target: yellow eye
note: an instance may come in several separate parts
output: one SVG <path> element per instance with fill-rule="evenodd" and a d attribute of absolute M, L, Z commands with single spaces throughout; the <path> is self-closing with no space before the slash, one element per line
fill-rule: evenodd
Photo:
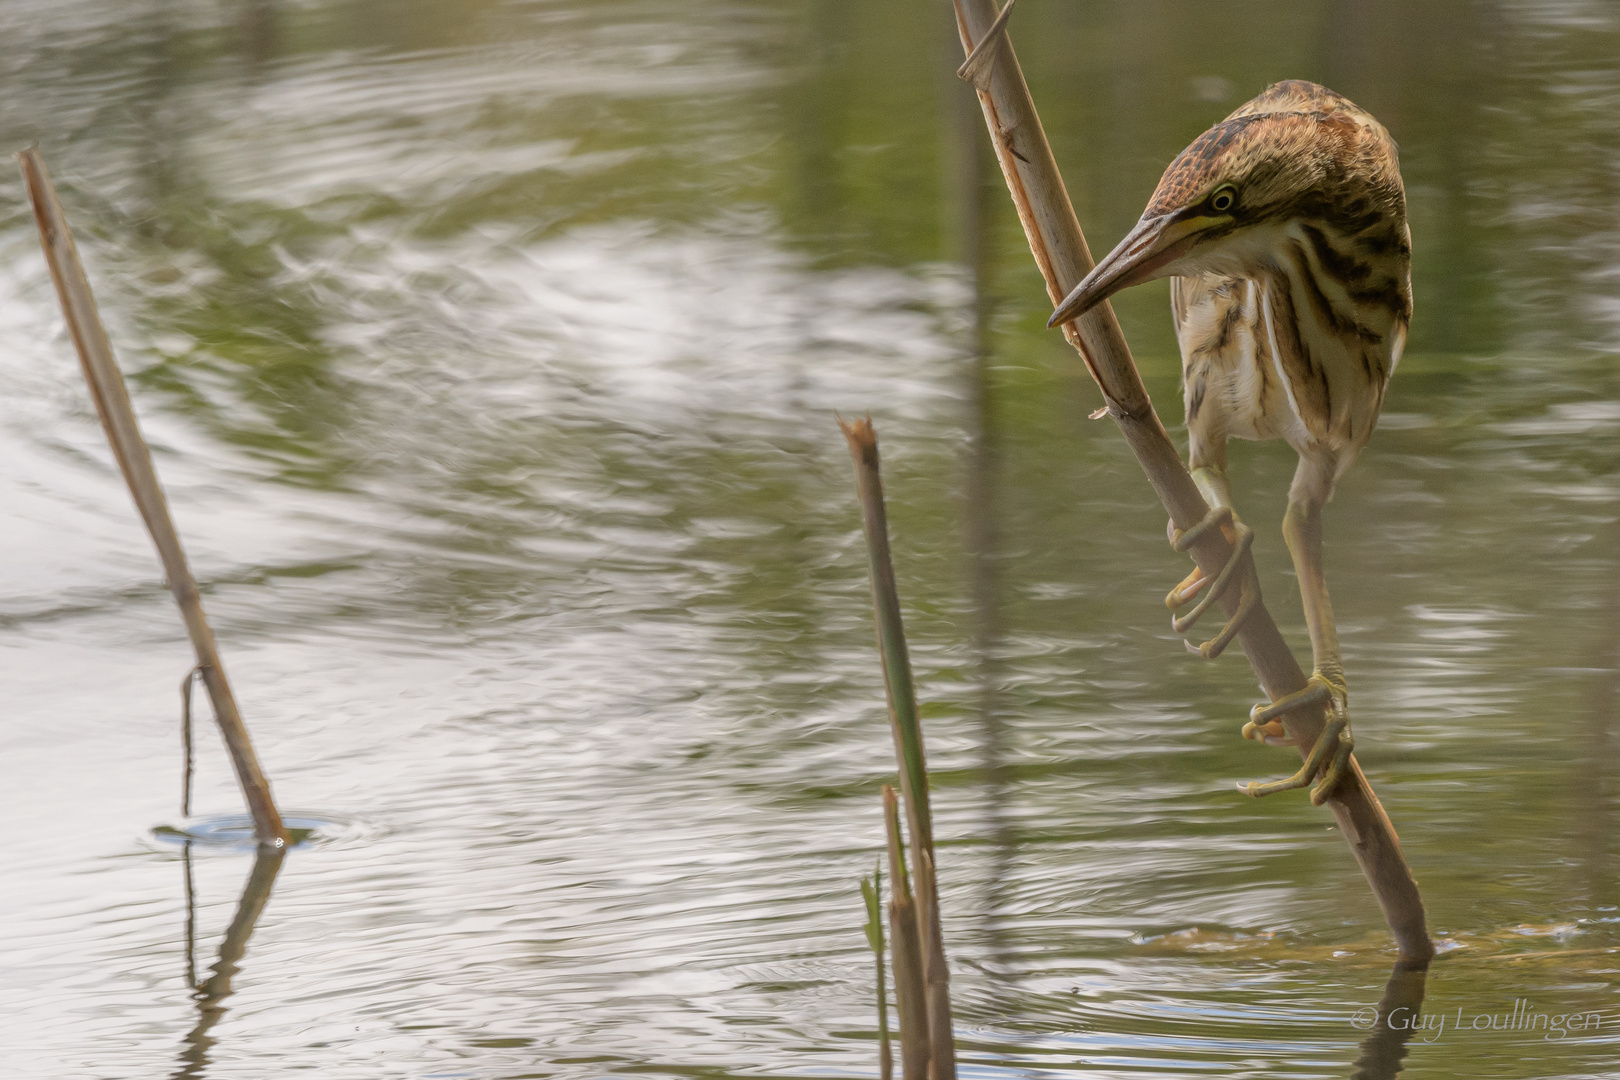
<path fill-rule="evenodd" d="M 1219 188 L 1210 198 L 1208 205 L 1215 213 L 1224 213 L 1232 209 L 1236 201 L 1236 188 L 1230 185 Z"/>

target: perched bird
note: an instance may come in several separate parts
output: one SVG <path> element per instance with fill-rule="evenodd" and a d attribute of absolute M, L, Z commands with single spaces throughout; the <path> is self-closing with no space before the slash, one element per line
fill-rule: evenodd
<path fill-rule="evenodd" d="M 1230 641 L 1258 595 L 1247 550 L 1251 535 L 1235 515 L 1225 472 L 1227 438 L 1285 439 L 1299 456 L 1283 527 L 1300 585 L 1315 664 L 1306 690 L 1253 709 L 1243 735 L 1273 743 L 1287 743 L 1279 716 L 1301 707 L 1329 705 L 1329 721 L 1299 772 L 1284 781 L 1239 786 L 1255 796 L 1315 784 L 1311 801 L 1321 803 L 1344 774 L 1351 749 L 1347 688 L 1322 562 L 1322 508 L 1373 432 L 1390 378 L 1403 351 L 1411 315 L 1410 238 L 1395 143 L 1381 124 L 1349 100 L 1310 81 L 1285 81 L 1272 86 L 1201 135 L 1170 164 L 1136 226 L 1057 307 L 1049 326 L 1071 321 L 1123 288 L 1168 275 L 1180 351 L 1192 474 L 1213 510 L 1203 523 L 1171 538 L 1180 551 L 1205 529 L 1222 526 L 1237 545 L 1232 560 L 1194 611 L 1173 623 L 1180 633 L 1235 581 L 1244 588 L 1244 604 L 1220 634 L 1199 651 L 1213 657 Z M 1173 611 L 1210 584 L 1197 569 L 1166 598 Z"/>

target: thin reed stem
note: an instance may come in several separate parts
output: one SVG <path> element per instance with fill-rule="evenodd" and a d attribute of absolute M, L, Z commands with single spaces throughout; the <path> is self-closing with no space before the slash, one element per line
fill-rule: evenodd
<path fill-rule="evenodd" d="M 871 878 L 860 880 L 867 919 L 864 929 L 868 943 L 874 955 L 876 972 L 876 997 L 879 1035 L 880 1065 L 880 1080 L 892 1080 L 893 1066 L 888 1017 L 884 956 L 885 946 L 882 916 L 882 868 L 880 860 Z"/>
<path fill-rule="evenodd" d="M 285 846 L 288 836 L 256 756 L 220 660 L 214 635 L 205 617 L 196 586 L 101 319 L 68 224 L 38 150 L 30 148 L 18 155 L 46 258 L 96 408 L 114 454 L 160 556 L 168 582 L 191 638 L 200 671 L 255 826 L 255 837 L 261 845 Z"/>
<path fill-rule="evenodd" d="M 973 59 L 961 72 L 976 88 L 994 149 L 1034 256 L 1055 306 L 1095 265 L 1064 186 L 1006 30 L 1007 22 L 992 0 L 952 0 L 964 53 Z M 1116 422 L 1176 528 L 1186 531 L 1203 519 L 1209 509 L 1154 410 L 1110 304 L 1104 303 L 1062 329 L 1103 392 L 1107 412 Z M 1427 964 L 1434 953 L 1419 892 L 1392 825 L 1353 757 L 1349 774 L 1328 801 L 1393 932 L 1403 961 Z M 1305 676 L 1263 603 L 1243 622 L 1238 639 L 1266 693 L 1273 701 L 1306 687 Z M 1191 554 L 1206 576 L 1214 580 L 1234 549 L 1219 529 L 1211 529 L 1192 547 Z M 1301 709 L 1283 721 L 1305 756 L 1325 725 L 1325 712 Z M 1220 601 L 1230 615 L 1235 613 L 1240 595 L 1233 589 Z"/>
<path fill-rule="evenodd" d="M 194 684 L 200 670 L 194 667 L 183 678 L 180 689 L 182 705 L 181 718 L 181 730 L 183 765 L 181 812 L 183 818 L 189 818 L 191 811 L 191 801 L 194 772 L 194 756 L 192 710 Z"/>

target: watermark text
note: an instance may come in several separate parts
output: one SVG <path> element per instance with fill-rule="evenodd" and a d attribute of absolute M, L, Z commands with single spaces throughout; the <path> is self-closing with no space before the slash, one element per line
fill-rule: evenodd
<path fill-rule="evenodd" d="M 1429 1013 L 1407 1006 L 1396 1007 L 1383 1014 L 1376 1007 L 1366 1007 L 1356 1011 L 1350 1018 L 1351 1026 L 1367 1031 L 1381 1024 L 1389 1030 L 1412 1032 L 1414 1037 L 1426 1042 L 1436 1041 L 1445 1033 L 1505 1032 L 1540 1033 L 1546 1040 L 1560 1040 L 1572 1033 L 1579 1034 L 1600 1030 L 1602 1018 L 1598 1012 L 1549 1013 L 1540 1010 L 1526 999 L 1515 999 L 1510 1009 L 1500 1012 L 1467 1014 L 1460 1005 L 1454 1013 L 1443 1012 Z"/>

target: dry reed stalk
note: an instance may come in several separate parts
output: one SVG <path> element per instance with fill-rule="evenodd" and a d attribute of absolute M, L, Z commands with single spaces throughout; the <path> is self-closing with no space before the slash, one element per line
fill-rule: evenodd
<path fill-rule="evenodd" d="M 936 1080 L 955 1080 L 955 1054 L 948 971 L 945 960 L 932 841 L 925 848 L 913 844 L 914 858 L 913 872 L 916 883 L 916 895 L 928 898 L 918 906 L 919 945 L 923 955 L 931 1049 L 931 1079 Z"/>
<path fill-rule="evenodd" d="M 1011 4 L 998 12 L 993 0 L 953 0 L 959 34 L 968 59 L 959 73 L 976 87 L 994 149 L 1034 256 L 1055 306 L 1094 265 L 1006 31 Z M 1104 303 L 1062 329 L 1103 392 L 1107 413 L 1115 420 L 1176 528 L 1186 530 L 1203 519 L 1209 509 L 1154 410 L 1110 304 Z M 1328 801 L 1393 933 L 1403 963 L 1425 965 L 1433 956 L 1421 897 L 1392 825 L 1353 757 L 1349 774 Z M 1244 622 L 1237 638 L 1272 701 L 1306 687 L 1305 675 L 1262 603 Z M 1196 563 L 1212 581 L 1228 560 L 1233 545 L 1219 530 L 1210 530 L 1190 549 Z M 1283 719 L 1290 735 L 1300 740 L 1300 755 L 1306 755 L 1325 724 L 1325 712 L 1301 709 Z M 1239 597 L 1234 589 L 1220 600 L 1229 616 L 1235 612 Z"/>
<path fill-rule="evenodd" d="M 931 1055 L 924 974 L 919 943 L 917 909 L 910 887 L 900 833 L 898 801 L 894 788 L 884 784 L 883 797 L 892 898 L 888 905 L 895 986 L 896 1007 L 899 1017 L 903 1080 L 928 1080 Z"/>
<path fill-rule="evenodd" d="M 893 1067 L 888 1018 L 884 956 L 885 942 L 883 930 L 881 892 L 882 872 L 880 860 L 871 879 L 861 878 L 861 888 L 868 919 L 863 928 L 869 945 L 874 955 L 876 972 L 876 997 L 879 1033 L 880 1069 L 880 1080 L 891 1080 Z"/>
<path fill-rule="evenodd" d="M 933 1080 L 955 1080 L 955 1060 L 947 968 L 940 924 L 926 762 L 910 664 L 891 559 L 877 439 L 869 417 L 847 423 L 839 419 L 854 462 L 869 559 L 878 641 L 900 782 L 914 858 L 918 935 L 923 957 Z"/>
<path fill-rule="evenodd" d="M 255 754 L 222 665 L 216 643 L 201 606 L 200 597 L 109 342 L 66 218 L 39 152 L 31 147 L 18 155 L 47 262 L 98 413 L 112 449 L 162 561 L 170 589 L 178 605 L 196 653 L 197 663 L 254 823 L 256 840 L 262 845 L 285 845 L 289 838 Z"/>

